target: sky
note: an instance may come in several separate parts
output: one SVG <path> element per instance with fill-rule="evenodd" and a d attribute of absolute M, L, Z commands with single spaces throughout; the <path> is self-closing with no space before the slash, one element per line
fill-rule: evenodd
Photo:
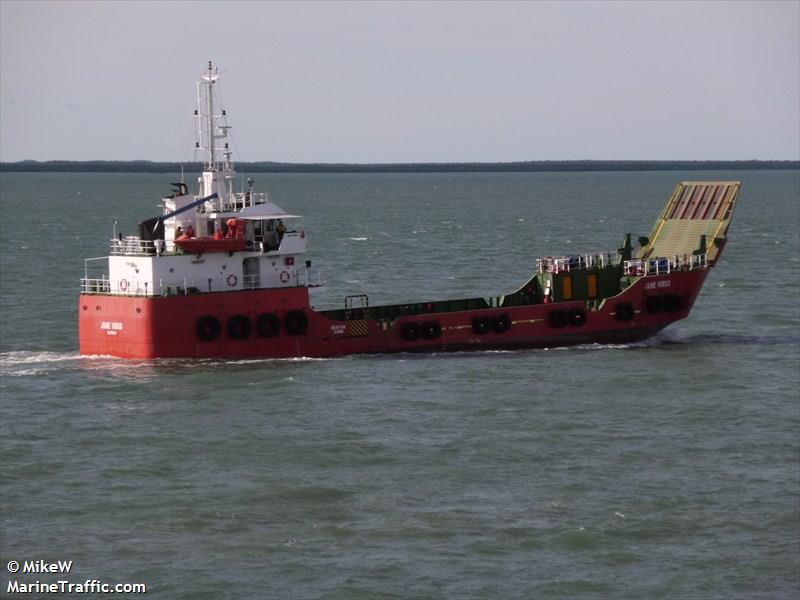
<path fill-rule="evenodd" d="M 193 160 L 195 83 L 210 59 L 223 73 L 220 90 L 233 134 L 236 161 L 387 163 L 391 162 L 485 162 L 539 160 L 800 160 L 800 1 L 616 2 L 205 2 L 0 0 L 0 160 Z"/>

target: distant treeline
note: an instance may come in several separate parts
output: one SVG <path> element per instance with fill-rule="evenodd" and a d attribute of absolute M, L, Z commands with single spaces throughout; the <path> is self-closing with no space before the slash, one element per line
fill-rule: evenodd
<path fill-rule="evenodd" d="M 391 163 L 379 164 L 329 163 L 240 162 L 235 165 L 238 171 L 246 173 L 268 172 L 273 173 L 413 173 L 436 172 L 568 172 L 591 171 L 726 170 L 775 170 L 800 169 L 800 161 L 774 161 L 752 160 L 728 161 L 656 161 L 634 160 L 570 160 L 562 161 L 480 162 L 464 163 Z M 42 161 L 27 160 L 16 162 L 0 162 L 0 172 L 148 172 L 157 173 L 198 172 L 202 171 L 202 163 L 157 162 L 147 161 Z"/>

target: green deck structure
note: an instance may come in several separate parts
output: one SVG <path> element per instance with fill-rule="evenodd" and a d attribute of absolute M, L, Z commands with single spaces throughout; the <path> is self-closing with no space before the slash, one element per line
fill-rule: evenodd
<path fill-rule="evenodd" d="M 615 254 L 551 257 L 539 261 L 538 272 L 516 291 L 503 296 L 370 306 L 366 295 L 348 296 L 345 301 L 345 308 L 321 311 L 331 319 L 351 321 L 374 319 L 390 322 L 402 316 L 478 310 L 493 307 L 511 307 L 552 302 L 583 300 L 590 309 L 597 310 L 605 299 L 615 296 L 656 265 L 666 270 L 692 268 L 696 265 L 713 265 L 724 244 L 741 184 L 736 181 L 717 182 L 681 182 L 675 189 L 655 224 L 649 237 L 640 237 L 640 248 L 634 250 L 630 234 L 626 234 L 622 245 Z"/>

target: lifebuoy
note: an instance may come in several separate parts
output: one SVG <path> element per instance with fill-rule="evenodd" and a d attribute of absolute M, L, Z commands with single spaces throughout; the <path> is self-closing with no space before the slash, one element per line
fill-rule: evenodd
<path fill-rule="evenodd" d="M 286 283 L 290 280 L 290 276 L 288 272 L 286 271 L 282 271 L 279 276 L 280 280 L 282 283 Z"/>
<path fill-rule="evenodd" d="M 120 279 L 119 286 L 120 290 L 124 292 L 128 289 L 129 285 L 128 281 L 126 279 L 122 279 L 121 281 Z"/>
<path fill-rule="evenodd" d="M 503 333 L 507 331 L 511 328 L 512 323 L 510 317 L 506 314 L 502 314 L 492 318 L 492 328 L 494 332 L 499 334 Z"/>
<path fill-rule="evenodd" d="M 426 339 L 431 340 L 436 339 L 442 335 L 442 329 L 440 323 L 437 321 L 428 321 L 422 323 L 421 330 L 422 336 Z"/>
<path fill-rule="evenodd" d="M 616 319 L 620 321 L 627 322 L 633 320 L 635 313 L 633 308 L 631 304 L 627 303 L 620 303 L 615 306 L 615 315 Z"/>
<path fill-rule="evenodd" d="M 292 335 L 300 335 L 306 332 L 308 325 L 308 317 L 302 310 L 293 310 L 287 314 L 284 320 L 284 327 L 287 332 Z"/>
<path fill-rule="evenodd" d="M 549 321 L 551 326 L 555 328 L 562 328 L 566 326 L 568 322 L 568 315 L 566 310 L 562 309 L 556 309 L 549 312 Z"/>
<path fill-rule="evenodd" d="M 645 304 L 647 311 L 652 314 L 657 314 L 663 311 L 664 305 L 664 298 L 661 296 L 648 296 L 646 299 Z"/>
<path fill-rule="evenodd" d="M 677 295 L 670 294 L 665 296 L 663 301 L 664 307 L 668 312 L 673 313 L 677 313 L 683 309 L 683 298 Z"/>
<path fill-rule="evenodd" d="M 570 325 L 575 326 L 581 326 L 585 324 L 587 319 L 587 315 L 585 310 L 581 308 L 575 308 L 568 311 L 568 317 Z"/>
<path fill-rule="evenodd" d="M 230 337 L 235 340 L 242 340 L 250 336 L 252 329 L 252 325 L 250 319 L 243 315 L 234 315 L 227 321 L 227 332 Z"/>
<path fill-rule="evenodd" d="M 401 329 L 402 337 L 407 341 L 415 341 L 419 338 L 420 334 L 420 325 L 415 322 L 407 322 L 402 325 Z"/>
<path fill-rule="evenodd" d="M 273 313 L 264 313 L 259 316 L 257 322 L 257 330 L 260 336 L 267 338 L 276 337 L 280 331 L 280 319 Z"/>
<path fill-rule="evenodd" d="M 234 274 L 229 274 L 227 278 L 226 279 L 227 284 L 229 287 L 233 287 L 237 285 L 238 281 L 238 277 Z"/>
<path fill-rule="evenodd" d="M 486 316 L 479 316 L 472 319 L 472 329 L 475 334 L 482 335 L 486 333 L 489 329 L 490 325 L 489 318 Z"/>
<path fill-rule="evenodd" d="M 221 330 L 221 326 L 219 320 L 212 316 L 203 316 L 198 321 L 196 325 L 196 332 L 199 338 L 204 341 L 211 341 L 215 340 L 219 337 Z"/>

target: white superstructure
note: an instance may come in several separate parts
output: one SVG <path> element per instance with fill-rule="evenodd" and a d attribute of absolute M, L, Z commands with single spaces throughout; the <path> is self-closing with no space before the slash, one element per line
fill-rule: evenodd
<path fill-rule="evenodd" d="M 175 183 L 172 195 L 161 199 L 162 214 L 139 224 L 138 234 L 111 239 L 110 256 L 87 260 L 83 291 L 124 295 L 166 295 L 319 285 L 319 275 L 310 273 L 310 262 L 301 259 L 306 249 L 305 232 L 296 226 L 299 215 L 289 214 L 268 199 L 267 194 L 253 191 L 253 180 L 249 177 L 247 191 L 236 191 L 227 115 L 214 94 L 219 74 L 210 61 L 197 84 L 196 150 L 204 152 L 203 171 L 197 181 L 197 194 L 189 193 L 186 183 Z M 107 274 L 93 275 L 89 270 L 107 259 Z"/>

